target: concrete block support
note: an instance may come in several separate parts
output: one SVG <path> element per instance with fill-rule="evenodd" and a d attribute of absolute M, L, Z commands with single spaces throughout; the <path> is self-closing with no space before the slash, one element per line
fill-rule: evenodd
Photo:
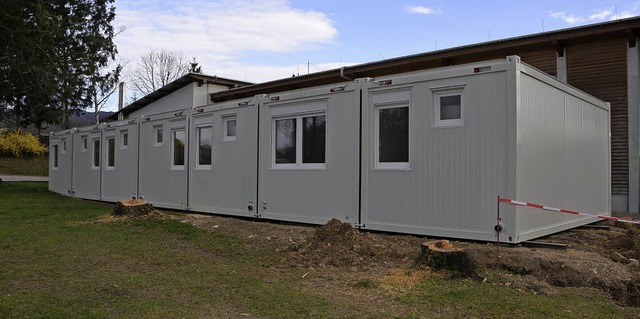
<path fill-rule="evenodd" d="M 639 76 L 640 59 L 639 42 L 637 38 L 628 42 L 627 57 L 627 77 L 628 99 L 628 139 L 629 169 L 628 173 L 629 179 L 628 211 L 636 213 L 640 212 L 640 121 L 640 115 Z"/>

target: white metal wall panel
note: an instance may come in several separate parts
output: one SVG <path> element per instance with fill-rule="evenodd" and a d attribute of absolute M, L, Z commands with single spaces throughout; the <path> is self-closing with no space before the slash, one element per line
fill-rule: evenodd
<path fill-rule="evenodd" d="M 190 132 L 191 136 L 190 153 L 190 178 L 189 197 L 190 209 L 196 211 L 253 217 L 256 212 L 257 182 L 257 148 L 258 106 L 257 101 L 253 100 L 247 104 L 236 101 L 201 108 L 202 112 L 195 112 L 192 118 Z M 198 127 L 212 126 L 212 157 L 210 166 L 198 164 Z M 236 138 L 225 137 L 225 121 L 236 120 Z"/>
<path fill-rule="evenodd" d="M 189 159 L 185 158 L 184 169 L 172 168 L 172 132 L 178 130 L 187 130 L 187 124 L 186 111 L 178 111 L 145 117 L 141 123 L 140 156 L 139 187 L 139 196 L 154 206 L 177 209 L 187 209 L 187 165 Z M 156 143 L 155 127 L 161 128 L 163 138 L 161 143 Z M 188 140 L 188 134 L 185 135 Z"/>
<path fill-rule="evenodd" d="M 352 223 L 358 222 L 358 148 L 359 106 L 354 83 L 336 86 L 338 91 L 331 93 L 331 87 L 323 87 L 271 95 L 260 111 L 260 184 L 259 209 L 262 217 L 274 219 L 313 223 L 324 223 L 333 218 Z M 323 114 L 326 115 L 326 162 L 323 168 L 308 168 L 304 167 L 280 168 L 274 166 L 274 121 L 279 118 L 309 114 L 317 114 L 323 104 L 326 109 Z"/>
<path fill-rule="evenodd" d="M 193 107 L 195 86 L 197 88 L 197 83 L 191 83 L 174 92 L 136 111 L 129 114 L 128 118 L 132 119 L 137 117 L 144 116 L 155 115 L 167 112 L 178 111 Z"/>
<path fill-rule="evenodd" d="M 133 120 L 128 121 L 109 123 L 105 131 L 111 133 L 105 135 L 105 139 L 103 143 L 104 156 L 107 156 L 106 151 L 107 148 L 106 137 L 115 137 L 115 162 L 113 167 L 102 166 L 102 200 L 113 202 L 137 197 L 138 177 L 138 124 Z M 123 143 L 126 135 L 127 144 Z"/>
<path fill-rule="evenodd" d="M 363 222 L 367 229 L 372 229 L 481 240 L 495 240 L 496 206 L 497 195 L 506 193 L 507 169 L 507 75 L 505 63 L 495 63 L 484 73 L 474 74 L 474 66 L 464 66 L 453 69 L 419 73 L 409 76 L 389 77 L 394 85 L 382 87 L 374 81 L 364 90 L 363 143 L 366 148 L 363 154 Z M 409 169 L 375 168 L 375 95 L 404 89 L 410 92 Z M 462 100 L 464 116 L 464 126 L 448 127 L 436 127 L 434 116 L 434 92 L 451 87 L 462 88 Z"/>
<path fill-rule="evenodd" d="M 49 155 L 49 190 L 64 195 L 71 195 L 72 189 L 72 142 L 73 134 L 66 131 L 64 132 L 53 133 L 50 137 L 50 150 L 54 149 L 54 145 L 57 145 L 58 149 L 57 155 L 58 157 L 58 165 L 56 169 L 53 164 L 55 155 L 51 150 Z M 66 141 L 66 150 L 63 150 L 63 146 Z"/>
<path fill-rule="evenodd" d="M 100 182 L 100 168 L 103 162 L 102 156 L 104 148 L 101 139 L 101 127 L 96 126 L 79 129 L 73 135 L 73 195 L 80 198 L 96 200 L 101 199 Z M 98 166 L 94 166 L 94 141 L 100 142 L 100 149 L 98 150 L 99 160 Z"/>
<path fill-rule="evenodd" d="M 518 110 L 517 184 L 517 200 L 538 203 L 545 205 L 606 215 L 610 214 L 609 199 L 609 174 L 608 111 L 600 101 L 596 104 L 572 94 L 573 89 L 569 87 L 556 87 L 542 81 L 536 71 L 530 71 L 531 76 L 523 72 L 521 76 L 521 104 Z M 526 240 L 593 221 L 595 219 L 524 208 L 517 208 L 517 217 L 519 237 L 518 241 Z"/>

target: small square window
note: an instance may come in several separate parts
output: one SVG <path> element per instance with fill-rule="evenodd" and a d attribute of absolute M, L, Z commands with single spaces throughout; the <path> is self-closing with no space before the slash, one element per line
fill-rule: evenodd
<path fill-rule="evenodd" d="M 457 86 L 444 89 L 433 90 L 434 102 L 434 127 L 459 127 L 464 126 L 464 108 L 462 91 L 463 93 L 463 86 Z"/>
<path fill-rule="evenodd" d="M 124 149 L 128 148 L 128 131 L 126 130 L 124 130 L 120 132 L 121 136 L 121 148 Z"/>
<path fill-rule="evenodd" d="M 224 141 L 235 141 L 236 139 L 236 127 L 237 123 L 236 116 L 228 116 L 223 118 L 224 126 L 223 124 L 224 134 Z"/>
<path fill-rule="evenodd" d="M 114 168 L 115 166 L 115 137 L 111 137 L 107 138 L 107 168 Z"/>
<path fill-rule="evenodd" d="M 161 146 L 163 142 L 163 127 L 161 126 L 154 126 L 153 131 L 154 129 L 154 146 Z"/>

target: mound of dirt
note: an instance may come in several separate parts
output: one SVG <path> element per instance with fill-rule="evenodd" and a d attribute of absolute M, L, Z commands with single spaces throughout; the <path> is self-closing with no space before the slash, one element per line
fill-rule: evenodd
<path fill-rule="evenodd" d="M 617 233 L 610 238 L 608 242 L 609 247 L 617 251 L 625 257 L 638 260 L 640 257 L 640 227 L 636 225 L 628 224 L 623 224 L 628 226 L 623 226 L 619 228 L 626 229 L 626 231 Z"/>
<path fill-rule="evenodd" d="M 327 267 L 325 266 L 340 267 L 369 266 L 377 266 L 384 265 L 391 267 L 413 262 L 420 254 L 420 239 L 414 238 L 415 245 L 411 246 L 403 243 L 411 238 L 404 236 L 373 234 L 355 229 L 348 223 L 343 223 L 336 219 L 333 219 L 317 230 L 298 247 L 293 247 L 292 255 L 297 261 L 310 266 Z"/>

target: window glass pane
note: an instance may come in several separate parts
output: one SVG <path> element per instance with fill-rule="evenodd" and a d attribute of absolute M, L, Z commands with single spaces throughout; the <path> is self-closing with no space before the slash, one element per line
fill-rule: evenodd
<path fill-rule="evenodd" d="M 379 109 L 379 162 L 409 162 L 409 107 L 398 107 L 396 108 Z"/>
<path fill-rule="evenodd" d="M 156 129 L 155 127 L 156 133 L 156 143 L 162 143 L 163 141 L 162 127 L 157 127 Z"/>
<path fill-rule="evenodd" d="M 85 150 L 89 147 L 88 146 L 87 137 L 82 137 L 82 149 Z"/>
<path fill-rule="evenodd" d="M 275 135 L 275 161 L 277 164 L 296 163 L 296 119 L 284 119 L 282 120 L 276 120 L 275 127 L 276 130 Z"/>
<path fill-rule="evenodd" d="M 115 165 L 115 138 L 111 138 L 107 139 L 108 146 L 107 153 L 108 160 L 107 165 L 109 167 L 114 167 Z"/>
<path fill-rule="evenodd" d="M 212 129 L 211 125 L 206 127 L 198 127 L 198 146 L 199 144 L 198 153 L 198 165 L 211 165 L 212 161 L 212 148 L 211 144 L 212 140 Z"/>
<path fill-rule="evenodd" d="M 451 96 L 444 96 L 440 97 L 440 120 L 446 120 L 461 119 L 461 95 L 453 95 Z"/>
<path fill-rule="evenodd" d="M 326 133 L 326 116 L 321 116 L 303 117 L 303 143 L 302 148 L 303 154 L 302 163 L 325 163 Z"/>
<path fill-rule="evenodd" d="M 178 166 L 184 166 L 184 159 L 185 137 L 185 133 L 184 129 L 179 131 L 173 131 L 173 141 L 174 145 L 173 150 L 173 165 Z"/>
<path fill-rule="evenodd" d="M 93 143 L 93 167 L 99 167 L 100 165 L 100 140 L 94 140 Z"/>
<path fill-rule="evenodd" d="M 124 146 L 128 146 L 128 134 L 127 132 L 123 132 L 122 135 L 122 145 Z"/>
<path fill-rule="evenodd" d="M 231 119 L 226 121 L 226 136 L 229 137 L 235 137 L 236 135 L 236 121 L 235 119 Z"/>
<path fill-rule="evenodd" d="M 53 167 L 56 168 L 58 167 L 58 145 L 53 145 Z"/>

